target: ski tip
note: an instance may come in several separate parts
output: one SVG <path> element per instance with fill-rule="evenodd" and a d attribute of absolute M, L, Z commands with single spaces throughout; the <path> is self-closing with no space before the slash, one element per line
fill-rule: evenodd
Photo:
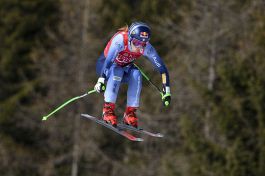
<path fill-rule="evenodd" d="M 46 115 L 45 117 L 44 115 L 42 118 L 42 121 L 46 121 L 47 119 Z"/>
<path fill-rule="evenodd" d="M 162 137 L 160 138 L 164 137 L 164 135 L 160 133 L 157 133 L 156 136 L 158 137 Z"/>

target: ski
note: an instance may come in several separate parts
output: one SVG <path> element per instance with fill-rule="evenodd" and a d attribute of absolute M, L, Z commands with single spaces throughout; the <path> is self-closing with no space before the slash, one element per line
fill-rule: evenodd
<path fill-rule="evenodd" d="M 99 124 L 104 126 L 105 127 L 106 127 L 111 130 L 121 135 L 122 136 L 123 136 L 131 141 L 135 141 L 140 142 L 144 140 L 141 138 L 136 137 L 125 131 L 118 126 L 117 127 L 113 127 L 113 126 L 109 124 L 104 121 L 90 115 L 86 114 L 81 114 L 81 116 L 91 120 Z"/>
<path fill-rule="evenodd" d="M 119 128 L 124 130 L 126 130 L 124 129 L 129 130 L 143 134 L 144 134 L 154 137 L 160 137 L 160 138 L 164 137 L 164 135 L 160 133 L 156 133 L 150 132 L 138 127 L 138 128 L 133 127 L 125 124 L 123 123 L 119 123 L 118 126 Z"/>

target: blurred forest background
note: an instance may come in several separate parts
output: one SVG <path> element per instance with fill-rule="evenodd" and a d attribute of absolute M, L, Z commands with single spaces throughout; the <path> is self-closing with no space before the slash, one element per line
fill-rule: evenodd
<path fill-rule="evenodd" d="M 63 0 L 0 0 L 0 171 L 1 176 L 106 176 L 114 176 L 120 175 L 133 176 L 265 176 L 265 4 L 264 0 L 198 0 L 194 1 L 180 0 Z M 43 123 L 41 118 L 66 100 L 92 89 L 97 79 L 95 68 L 96 61 L 108 41 L 118 28 L 137 20 L 147 22 L 152 28 L 152 37 L 151 42 L 167 65 L 171 79 L 172 102 L 169 108 L 163 108 L 159 94 L 144 81 L 139 115 L 141 126 L 165 134 L 165 138 L 159 139 L 143 136 L 145 141 L 141 143 L 133 143 L 90 121 L 80 118 L 81 112 L 100 117 L 103 103 L 103 94 L 92 94 L 66 107 Z M 161 85 L 161 77 L 145 58 L 136 61 L 157 85 Z M 117 104 L 117 115 L 122 116 L 125 107 L 126 97 L 126 86 L 122 86 Z"/>

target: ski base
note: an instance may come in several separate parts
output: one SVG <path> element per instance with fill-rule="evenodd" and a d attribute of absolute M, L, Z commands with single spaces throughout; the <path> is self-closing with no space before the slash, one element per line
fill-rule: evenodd
<path fill-rule="evenodd" d="M 124 130 L 126 130 L 124 129 L 129 130 L 143 134 L 145 134 L 153 137 L 157 137 L 161 138 L 165 136 L 164 135 L 160 133 L 155 133 L 147 131 L 141 128 L 136 128 L 132 126 L 127 125 L 123 123 L 119 123 L 118 126 L 119 128 Z"/>
<path fill-rule="evenodd" d="M 87 114 L 81 114 L 81 116 L 91 120 L 99 124 L 104 126 L 122 136 L 123 136 L 131 141 L 141 142 L 144 140 L 141 138 L 136 137 L 125 131 L 121 128 L 119 126 L 115 127 L 113 127 L 113 126 L 109 124 L 104 121 L 97 118 L 89 115 Z"/>

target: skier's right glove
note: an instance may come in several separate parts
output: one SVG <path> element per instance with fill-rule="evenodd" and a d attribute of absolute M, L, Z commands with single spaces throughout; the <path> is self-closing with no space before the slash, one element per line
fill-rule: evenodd
<path fill-rule="evenodd" d="M 164 106 L 166 106 L 166 107 L 170 105 L 171 100 L 170 87 L 166 86 L 163 86 L 162 97 L 162 101 Z"/>
<path fill-rule="evenodd" d="M 98 93 L 104 92 L 106 88 L 105 84 L 104 81 L 105 83 L 105 78 L 101 77 L 99 77 L 97 82 L 94 88 Z"/>

